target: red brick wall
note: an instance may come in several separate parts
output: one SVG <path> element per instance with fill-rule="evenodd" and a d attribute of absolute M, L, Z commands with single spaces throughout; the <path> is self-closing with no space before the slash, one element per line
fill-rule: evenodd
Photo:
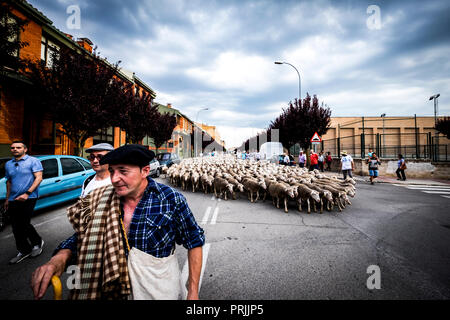
<path fill-rule="evenodd" d="M 41 51 L 42 28 L 39 24 L 29 19 L 29 23 L 24 27 L 25 29 L 22 33 L 21 31 L 20 40 L 23 41 L 28 42 L 28 46 L 25 47 L 20 50 L 20 57 L 24 59 L 32 59 L 30 60 L 40 59 Z M 12 11 L 13 14 L 22 19 L 28 19 L 22 13 L 14 9 Z"/>

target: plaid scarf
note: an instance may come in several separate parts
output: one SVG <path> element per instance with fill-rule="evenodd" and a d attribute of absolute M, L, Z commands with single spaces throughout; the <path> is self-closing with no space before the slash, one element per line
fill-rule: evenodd
<path fill-rule="evenodd" d="M 80 289 L 71 290 L 70 299 L 127 299 L 131 292 L 131 288 L 123 242 L 120 219 L 120 201 L 111 185 L 93 190 L 89 195 L 81 199 L 74 205 L 68 208 L 68 217 L 78 236 L 77 250 L 78 248 L 77 264 L 80 269 Z"/>

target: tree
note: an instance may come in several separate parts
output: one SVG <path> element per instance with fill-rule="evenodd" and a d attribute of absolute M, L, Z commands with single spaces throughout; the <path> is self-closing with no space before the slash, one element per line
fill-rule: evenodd
<path fill-rule="evenodd" d="M 150 128 L 149 136 L 152 138 L 157 152 L 159 147 L 165 142 L 171 139 L 173 131 L 177 124 L 176 116 L 168 113 L 160 114 Z"/>
<path fill-rule="evenodd" d="M 160 115 L 156 106 L 152 105 L 152 99 L 151 95 L 144 92 L 141 95 L 137 89 L 135 94 L 133 86 L 128 86 L 125 90 L 123 97 L 123 104 L 122 102 L 123 109 L 116 124 L 122 129 L 127 132 L 129 142 L 137 144 L 141 142 L 146 135 L 151 135 L 152 129 L 159 122 Z"/>
<path fill-rule="evenodd" d="M 75 143 L 75 154 L 80 156 L 86 139 L 97 134 L 99 130 L 110 127 L 117 122 L 117 117 L 121 113 L 124 91 L 124 83 L 116 77 L 119 62 L 113 65 L 108 64 L 97 55 L 96 51 L 91 55 L 73 51 L 67 48 L 61 48 L 59 52 L 52 54 L 52 67 L 47 67 L 43 61 L 27 61 L 26 73 L 33 83 L 33 87 L 30 93 L 35 104 L 35 112 L 40 114 L 47 112 L 53 121 L 61 125 L 60 131 Z"/>
<path fill-rule="evenodd" d="M 310 145 L 310 140 L 316 131 L 320 135 L 325 134 L 330 126 L 331 118 L 331 109 L 319 106 L 317 95 L 314 95 L 311 103 L 311 98 L 308 93 L 306 97 L 303 101 L 303 103 L 296 99 L 294 103 L 290 102 L 288 108 L 283 110 L 282 114 L 271 123 L 268 131 L 275 129 L 279 129 L 279 139 L 283 146 L 288 149 L 297 143 L 304 149 L 308 149 Z"/>
<path fill-rule="evenodd" d="M 449 140 L 450 138 L 450 117 L 444 117 L 443 119 L 439 119 L 436 124 L 435 129 L 446 136 Z"/>
<path fill-rule="evenodd" d="M 1 64 L 14 70 L 17 70 L 24 65 L 23 60 L 18 56 L 19 50 L 29 45 L 28 42 L 21 41 L 19 36 L 21 31 L 23 32 L 29 21 L 21 19 L 18 17 L 11 15 L 11 1 L 8 0 L 0 5 L 0 58 Z"/>

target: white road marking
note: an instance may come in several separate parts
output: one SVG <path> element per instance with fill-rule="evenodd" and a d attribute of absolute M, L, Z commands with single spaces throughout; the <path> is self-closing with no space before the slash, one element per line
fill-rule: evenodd
<path fill-rule="evenodd" d="M 416 190 L 434 190 L 439 191 L 437 190 L 444 191 L 450 191 L 450 188 L 440 187 L 435 186 L 431 187 L 430 186 L 422 187 L 409 186 L 405 188 Z"/>
<path fill-rule="evenodd" d="M 410 185 L 398 184 L 394 184 L 392 185 L 404 187 L 411 190 L 416 190 L 420 191 L 424 193 L 432 194 L 436 194 L 441 196 L 445 198 L 450 198 L 450 196 L 446 196 L 450 194 L 450 186 L 442 185 Z"/>
<path fill-rule="evenodd" d="M 207 243 L 201 248 L 203 248 L 202 253 L 202 268 L 200 276 L 199 287 L 199 293 L 201 288 L 203 276 L 206 265 L 209 252 L 209 251 L 211 244 Z M 189 272 L 189 265 L 188 260 L 186 260 L 181 273 L 181 280 L 185 288 L 188 280 Z M 185 295 L 184 300 L 187 299 Z M 187 294 L 187 292 L 184 293 Z"/>
<path fill-rule="evenodd" d="M 213 214 L 211 221 L 211 225 L 212 225 L 216 224 L 217 217 L 218 215 L 219 207 L 216 207 Z"/>
<path fill-rule="evenodd" d="M 213 195 L 211 199 L 211 200 L 215 200 L 215 196 Z"/>
<path fill-rule="evenodd" d="M 209 218 L 209 216 L 211 211 L 211 207 L 207 207 L 205 214 L 202 221 L 201 220 L 201 224 L 206 224 Z"/>
<path fill-rule="evenodd" d="M 421 192 L 432 194 L 440 194 L 442 195 L 446 194 L 450 195 L 450 191 L 423 191 Z"/>
<path fill-rule="evenodd" d="M 430 188 L 431 189 L 445 189 L 450 190 L 450 186 L 444 185 L 419 185 L 401 184 L 392 184 L 395 186 L 399 186 L 414 189 Z"/>

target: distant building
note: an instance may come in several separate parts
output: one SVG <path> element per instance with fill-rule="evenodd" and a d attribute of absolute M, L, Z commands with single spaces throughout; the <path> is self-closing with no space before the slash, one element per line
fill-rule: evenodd
<path fill-rule="evenodd" d="M 143 144 L 150 147 L 148 148 L 158 153 L 167 152 L 171 153 L 175 153 L 181 158 L 192 157 L 194 152 L 193 146 L 191 142 L 194 128 L 194 122 L 185 115 L 175 108 L 173 108 L 171 104 L 164 105 L 156 103 L 159 112 L 163 114 L 167 113 L 175 115 L 177 120 L 177 124 L 173 131 L 171 139 L 166 142 L 157 150 L 156 149 L 151 138 L 147 137 L 144 137 Z"/>
<path fill-rule="evenodd" d="M 384 117 L 332 117 L 330 127 L 326 134 L 322 136 L 322 149 L 326 152 L 330 151 L 335 157 L 340 151 L 345 150 L 353 156 L 360 157 L 366 155 L 370 147 L 383 157 L 396 158 L 398 153 L 400 153 L 409 158 L 423 158 L 429 157 L 431 152 L 437 152 L 445 156 L 450 160 L 450 141 L 443 134 L 436 137 L 435 122 L 434 117 L 426 116 L 415 117 L 395 116 Z M 434 151 L 430 149 L 431 145 L 439 145 Z"/>
<path fill-rule="evenodd" d="M 202 123 L 196 123 L 196 124 L 209 134 L 214 140 L 224 148 L 225 148 L 225 141 L 221 139 L 220 134 L 216 126 L 204 124 Z"/>

